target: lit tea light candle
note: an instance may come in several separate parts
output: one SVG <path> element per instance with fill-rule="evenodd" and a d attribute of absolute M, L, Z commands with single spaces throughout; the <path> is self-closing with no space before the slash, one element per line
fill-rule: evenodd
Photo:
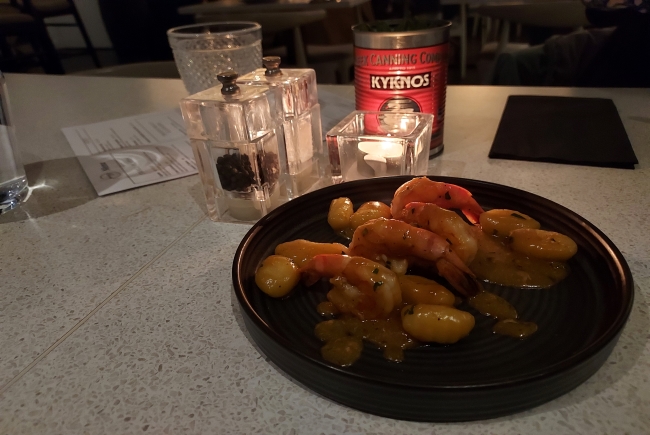
<path fill-rule="evenodd" d="M 359 151 L 364 154 L 363 159 L 373 170 L 376 176 L 388 175 L 392 173 L 399 174 L 399 168 L 403 152 L 403 148 L 401 144 L 394 142 L 375 142 L 363 141 L 358 144 Z"/>

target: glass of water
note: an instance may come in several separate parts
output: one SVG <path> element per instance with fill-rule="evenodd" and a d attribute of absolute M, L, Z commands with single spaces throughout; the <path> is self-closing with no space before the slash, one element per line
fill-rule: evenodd
<path fill-rule="evenodd" d="M 191 95 L 219 84 L 217 75 L 226 70 L 231 69 L 242 75 L 250 72 L 262 66 L 261 26 L 254 22 L 216 22 L 183 26 L 170 29 L 167 34 L 179 72 L 186 88 Z"/>
<path fill-rule="evenodd" d="M 4 75 L 0 71 L 0 214 L 4 213 L 16 207 L 26 198 L 28 191 L 28 187 L 25 172 L 16 145 L 16 141 L 11 116 L 6 84 Z"/>

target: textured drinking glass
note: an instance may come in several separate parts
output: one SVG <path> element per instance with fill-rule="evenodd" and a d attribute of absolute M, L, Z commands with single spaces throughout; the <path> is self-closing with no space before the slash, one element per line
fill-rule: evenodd
<path fill-rule="evenodd" d="M 167 34 L 180 75 L 188 92 L 194 94 L 219 84 L 216 75 L 230 68 L 240 74 L 249 73 L 262 65 L 261 26 L 253 22 L 218 22 L 183 26 L 170 29 Z"/>
<path fill-rule="evenodd" d="M 401 112 L 354 111 L 328 132 L 326 136 L 328 146 L 333 182 L 338 183 L 360 179 L 396 175 L 425 175 L 428 169 L 429 147 L 432 131 L 433 115 L 424 113 Z"/>
<path fill-rule="evenodd" d="M 11 122 L 10 108 L 9 103 L 4 75 L 0 71 L 0 214 L 4 213 L 18 206 L 25 198 L 28 192 L 28 188 L 24 168 L 21 162 L 17 148 L 13 126 Z"/>

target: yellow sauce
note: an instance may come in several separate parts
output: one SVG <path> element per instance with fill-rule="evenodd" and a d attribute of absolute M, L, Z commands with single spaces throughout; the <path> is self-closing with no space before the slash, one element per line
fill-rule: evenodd
<path fill-rule="evenodd" d="M 378 320 L 367 320 L 363 321 L 353 316 L 344 315 L 337 319 L 327 320 L 316 325 L 315 332 L 317 337 L 326 343 L 321 351 L 323 358 L 331 363 L 339 365 L 348 365 L 355 361 L 358 356 L 350 363 L 353 356 L 351 340 L 367 341 L 382 349 L 384 357 L 390 361 L 401 362 L 404 358 L 403 350 L 414 347 L 419 344 L 405 333 L 401 324 L 401 318 L 397 309 L 388 319 Z"/>
<path fill-rule="evenodd" d="M 496 323 L 493 328 L 493 332 L 497 334 L 523 339 L 528 337 L 537 331 L 538 328 L 536 324 L 532 322 L 526 322 L 514 319 L 504 319 Z"/>
<path fill-rule="evenodd" d="M 493 327 L 493 333 L 512 337 L 522 339 L 526 338 L 536 332 L 538 328 L 535 323 L 518 320 L 518 314 L 515 308 L 509 302 L 495 294 L 484 291 L 468 299 L 468 303 L 482 314 L 495 318 L 499 321 Z"/>
<path fill-rule="evenodd" d="M 321 354 L 325 360 L 330 362 L 336 365 L 345 367 L 351 365 L 358 360 L 361 355 L 363 347 L 363 343 L 361 339 L 355 337 L 343 336 L 327 342 L 321 349 Z"/>
<path fill-rule="evenodd" d="M 546 288 L 552 286 L 566 277 L 568 273 L 568 268 L 566 264 L 561 262 L 531 258 L 511 250 L 506 244 L 507 238 L 499 238 L 486 235 L 481 232 L 476 232 L 478 240 L 478 252 L 469 267 L 478 278 L 496 284 L 516 287 L 539 288 Z"/>
<path fill-rule="evenodd" d="M 516 319 L 518 316 L 516 309 L 508 302 L 504 299 L 492 293 L 485 291 L 483 291 L 468 299 L 468 304 L 474 308 L 482 314 L 488 316 L 498 319 Z"/>

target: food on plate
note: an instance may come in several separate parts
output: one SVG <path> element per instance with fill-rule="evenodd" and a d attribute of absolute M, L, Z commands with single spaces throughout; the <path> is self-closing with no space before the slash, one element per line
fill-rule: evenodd
<path fill-rule="evenodd" d="M 497 295 L 486 291 L 484 291 L 468 299 L 468 304 L 474 308 L 482 314 L 488 316 L 498 319 L 518 319 L 518 314 L 516 310 L 509 302 Z"/>
<path fill-rule="evenodd" d="M 378 201 L 364 202 L 356 211 L 350 198 L 336 198 L 330 204 L 327 221 L 335 233 L 350 240 L 349 247 L 339 243 L 319 243 L 300 239 L 278 244 L 274 254 L 264 260 L 256 272 L 255 281 L 262 291 L 273 297 L 284 297 L 302 281 L 302 289 L 327 280 L 327 300 L 319 303 L 315 310 L 326 319 L 315 326 L 316 336 L 324 342 L 321 352 L 324 359 L 339 366 L 350 366 L 361 356 L 364 340 L 382 348 L 385 358 L 392 361 L 403 361 L 405 349 L 431 344 L 448 345 L 461 341 L 470 334 L 476 322 L 470 310 L 495 319 L 492 331 L 497 334 L 523 339 L 536 332 L 537 324 L 520 319 L 515 307 L 503 298 L 484 289 L 481 281 L 520 288 L 547 288 L 565 278 L 569 269 L 565 262 L 578 252 L 576 243 L 565 235 L 541 229 L 538 221 L 516 210 L 498 209 L 484 211 L 468 191 L 460 186 L 432 181 L 424 177 L 411 179 L 397 189 L 390 207 Z M 466 220 L 454 210 L 462 212 Z"/>
<path fill-rule="evenodd" d="M 354 212 L 352 202 L 347 198 L 337 198 L 331 202 L 328 214 L 328 223 L 336 232 L 347 238 L 351 238 L 353 233 L 356 228 L 370 220 L 382 217 L 387 218 L 391 217 L 390 207 L 385 204 L 378 201 L 373 201 L 364 203 Z"/>
<path fill-rule="evenodd" d="M 480 205 L 474 200 L 471 193 L 467 190 L 457 185 L 433 181 L 425 177 L 415 178 L 405 183 L 396 190 L 391 205 L 391 212 L 394 218 L 400 218 L 402 211 L 406 205 L 412 202 L 419 202 L 432 203 L 446 209 L 460 209 L 470 222 L 474 224 L 479 223 L 479 216 L 484 212 Z"/>
<path fill-rule="evenodd" d="M 296 285 L 299 281 L 300 277 L 300 273 L 298 268 L 291 259 L 283 256 L 275 255 L 271 255 L 265 259 L 257 270 L 255 276 L 255 283 L 262 291 L 272 297 L 282 297 L 287 295 Z"/>
<path fill-rule="evenodd" d="M 435 267 L 439 275 L 445 278 L 456 290 L 465 295 L 470 296 L 479 292 L 482 288 L 474 275 L 457 255 L 450 251 L 449 243 L 442 237 L 430 231 L 412 226 L 405 222 L 393 219 L 385 219 L 381 218 L 367 222 L 356 229 L 349 247 L 350 254 L 378 260 L 383 255 L 389 255 L 408 259 L 409 264 L 418 264 L 428 267 Z"/>
<path fill-rule="evenodd" d="M 420 304 L 441 305 L 452 306 L 456 303 L 456 298 L 453 293 L 443 286 L 435 281 L 416 275 L 398 275 L 398 279 L 402 293 L 402 298 L 404 302 L 411 304 Z"/>
<path fill-rule="evenodd" d="M 505 319 L 497 322 L 493 327 L 493 332 L 497 334 L 522 339 L 526 338 L 537 331 L 538 327 L 535 323 L 521 321 L 517 319 Z"/>
<path fill-rule="evenodd" d="M 342 336 L 328 341 L 321 349 L 321 353 L 324 359 L 334 364 L 344 367 L 353 364 L 361 355 L 363 348 L 363 342 L 362 338 L 349 336 Z"/>
<path fill-rule="evenodd" d="M 361 319 L 373 319 L 387 316 L 401 301 L 401 292 L 397 278 L 394 272 L 382 265 L 366 258 L 336 254 L 322 254 L 316 256 L 305 265 L 301 270 L 303 281 L 307 286 L 311 286 L 323 277 L 331 278 L 332 289 L 327 294 L 328 300 L 333 303 L 340 312 L 353 314 Z"/>
<path fill-rule="evenodd" d="M 443 237 L 450 244 L 450 250 L 456 254 L 466 264 L 470 264 L 474 258 L 478 249 L 478 245 L 475 234 L 476 228 L 469 225 L 456 213 L 450 210 L 447 210 L 431 203 L 413 202 L 406 205 L 402 212 L 401 219 L 410 224 L 415 225 L 428 230 Z"/>
<path fill-rule="evenodd" d="M 510 232 L 517 229 L 525 228 L 540 229 L 540 223 L 525 214 L 515 211 L 507 209 L 492 209 L 481 214 L 479 220 L 482 231 L 487 234 L 492 236 L 505 237 L 509 236 Z"/>
<path fill-rule="evenodd" d="M 295 240 L 279 244 L 275 249 L 275 254 L 291 258 L 298 268 L 302 267 L 314 257 L 319 254 L 348 254 L 348 247 L 339 243 L 319 243 L 301 239 Z"/>
<path fill-rule="evenodd" d="M 534 229 L 522 228 L 510 232 L 510 245 L 514 251 L 532 257 L 553 261 L 566 261 L 575 255 L 577 251 L 577 245 L 572 239 L 562 234 L 556 232 Z"/>
<path fill-rule="evenodd" d="M 452 344 L 467 336 L 473 328 L 475 324 L 475 318 L 469 313 L 452 307 L 441 305 L 417 304 L 415 305 L 408 305 L 401 310 L 403 328 L 410 335 L 416 339 L 425 342 L 434 342 L 442 344 Z"/>
<path fill-rule="evenodd" d="M 512 337 L 522 339 L 526 338 L 537 331 L 537 327 L 536 323 L 519 320 L 517 311 L 509 302 L 497 295 L 486 291 L 484 291 L 468 299 L 469 305 L 474 308 L 482 314 L 499 320 L 494 325 L 492 329 L 493 333 Z"/>
<path fill-rule="evenodd" d="M 387 319 L 370 320 L 364 321 L 349 315 L 343 315 L 338 318 L 327 320 L 316 325 L 315 330 L 315 336 L 327 344 L 320 350 L 324 359 L 336 364 L 346 358 L 345 364 L 337 364 L 344 366 L 351 365 L 362 353 L 352 354 L 356 347 L 350 346 L 350 341 L 340 340 L 345 338 L 361 341 L 368 341 L 383 350 L 383 355 L 387 360 L 397 362 L 403 361 L 405 349 L 417 347 L 421 344 L 415 340 L 404 331 L 399 310 L 395 310 Z"/>
<path fill-rule="evenodd" d="M 350 226 L 350 218 L 354 212 L 352 201 L 348 198 L 342 198 L 332 199 L 328 214 L 328 224 L 338 233 L 344 236 L 350 237 L 352 233 Z"/>
<path fill-rule="evenodd" d="M 511 249 L 508 237 L 504 238 L 482 234 L 478 236 L 479 249 L 475 258 L 469 266 L 478 279 L 501 285 L 523 288 L 547 288 L 566 278 L 569 270 L 565 262 L 550 261 L 524 255 Z"/>
<path fill-rule="evenodd" d="M 371 201 L 363 204 L 356 210 L 350 218 L 350 226 L 353 231 L 361 225 L 371 220 L 379 218 L 391 218 L 391 214 L 390 207 L 383 203 L 378 201 Z"/>

